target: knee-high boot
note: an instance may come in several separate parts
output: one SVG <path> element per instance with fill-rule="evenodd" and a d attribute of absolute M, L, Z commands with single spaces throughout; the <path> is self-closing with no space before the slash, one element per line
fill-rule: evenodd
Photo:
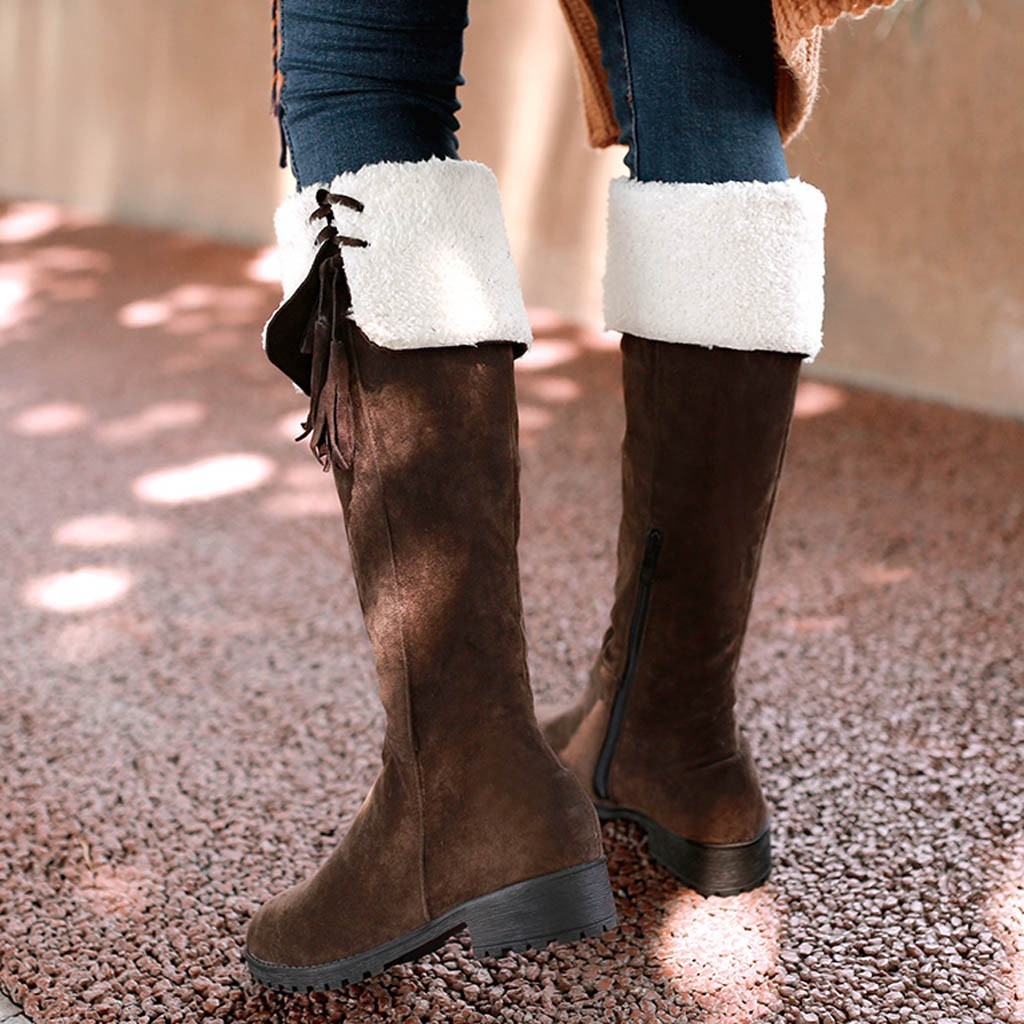
<path fill-rule="evenodd" d="M 374 165 L 289 199 L 276 220 L 286 261 L 294 255 L 311 268 L 267 326 L 267 354 L 312 396 L 306 431 L 316 454 L 333 472 L 343 510 L 360 602 L 375 655 L 387 722 L 380 774 L 345 836 L 316 873 L 263 905 L 248 927 L 246 957 L 255 978 L 279 988 L 306 990 L 353 982 L 431 950 L 464 925 L 478 954 L 491 954 L 594 934 L 614 925 L 614 911 L 594 809 L 574 775 L 557 761 L 536 723 L 528 677 L 517 562 L 519 462 L 512 358 L 530 339 L 505 236 L 493 176 L 481 165 L 452 161 Z"/>
<path fill-rule="evenodd" d="M 610 327 L 621 330 L 626 427 L 622 448 L 622 503 L 612 617 L 587 687 L 573 706 L 541 715 L 548 740 L 589 791 L 601 817 L 634 819 L 647 831 L 651 856 L 703 894 L 730 894 L 760 885 L 771 869 L 769 816 L 752 757 L 735 721 L 736 674 L 767 528 L 781 472 L 801 362 L 819 350 L 822 304 L 824 199 L 816 189 L 795 179 L 785 182 L 708 185 L 614 182 L 610 198 L 605 317 Z"/>

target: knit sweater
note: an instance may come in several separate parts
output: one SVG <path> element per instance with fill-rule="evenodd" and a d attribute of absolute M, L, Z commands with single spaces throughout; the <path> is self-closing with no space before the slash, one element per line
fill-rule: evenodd
<path fill-rule="evenodd" d="M 875 6 L 890 6 L 896 0 L 772 0 L 775 27 L 777 68 L 776 114 L 783 142 L 787 142 L 798 134 L 810 115 L 817 94 L 822 30 L 834 24 L 843 14 L 862 16 Z M 596 21 L 589 0 L 559 0 L 575 46 L 589 141 L 592 146 L 603 147 L 618 142 L 620 130 L 614 114 L 605 71 L 602 66 Z"/>

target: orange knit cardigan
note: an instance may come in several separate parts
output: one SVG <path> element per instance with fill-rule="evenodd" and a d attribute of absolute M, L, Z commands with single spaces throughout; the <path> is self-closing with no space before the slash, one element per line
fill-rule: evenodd
<path fill-rule="evenodd" d="M 890 6 L 896 0 L 772 0 L 776 40 L 777 78 L 776 113 L 783 142 L 787 142 L 797 134 L 806 122 L 817 94 L 822 29 L 833 25 L 844 13 L 860 17 L 874 6 Z M 602 66 L 596 23 L 589 0 L 559 0 L 575 45 L 589 140 L 592 146 L 601 147 L 616 143 L 619 138 L 619 127 L 614 114 L 605 71 Z"/>

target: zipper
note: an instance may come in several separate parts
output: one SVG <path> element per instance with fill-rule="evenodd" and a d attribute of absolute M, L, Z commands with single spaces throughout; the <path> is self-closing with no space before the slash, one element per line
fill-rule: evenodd
<path fill-rule="evenodd" d="M 637 671 L 649 608 L 654 575 L 663 539 L 663 532 L 655 527 L 648 531 L 640 567 L 637 597 L 629 628 L 626 662 L 613 703 L 606 735 L 594 769 L 593 784 L 596 795 L 602 799 L 609 799 L 608 784 L 611 765 L 624 719 L 630 691 Z"/>

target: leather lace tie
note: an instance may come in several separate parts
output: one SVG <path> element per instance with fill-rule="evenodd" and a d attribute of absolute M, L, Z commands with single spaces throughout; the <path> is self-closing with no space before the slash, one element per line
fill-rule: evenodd
<path fill-rule="evenodd" d="M 317 208 L 309 217 L 311 224 L 322 218 L 326 222 L 315 240 L 315 246 L 329 246 L 333 251 L 319 264 L 319 284 L 316 312 L 303 337 L 301 353 L 311 356 L 310 409 L 296 442 L 310 437 L 309 447 L 326 472 L 334 465 L 346 469 L 351 468 L 355 444 L 353 401 L 351 393 L 350 353 L 354 331 L 359 330 L 351 318 L 350 296 L 341 251 L 342 246 L 367 247 L 368 241 L 340 234 L 334 221 L 333 204 L 343 205 L 360 213 L 364 205 L 351 197 L 320 189 L 316 194 Z"/>

